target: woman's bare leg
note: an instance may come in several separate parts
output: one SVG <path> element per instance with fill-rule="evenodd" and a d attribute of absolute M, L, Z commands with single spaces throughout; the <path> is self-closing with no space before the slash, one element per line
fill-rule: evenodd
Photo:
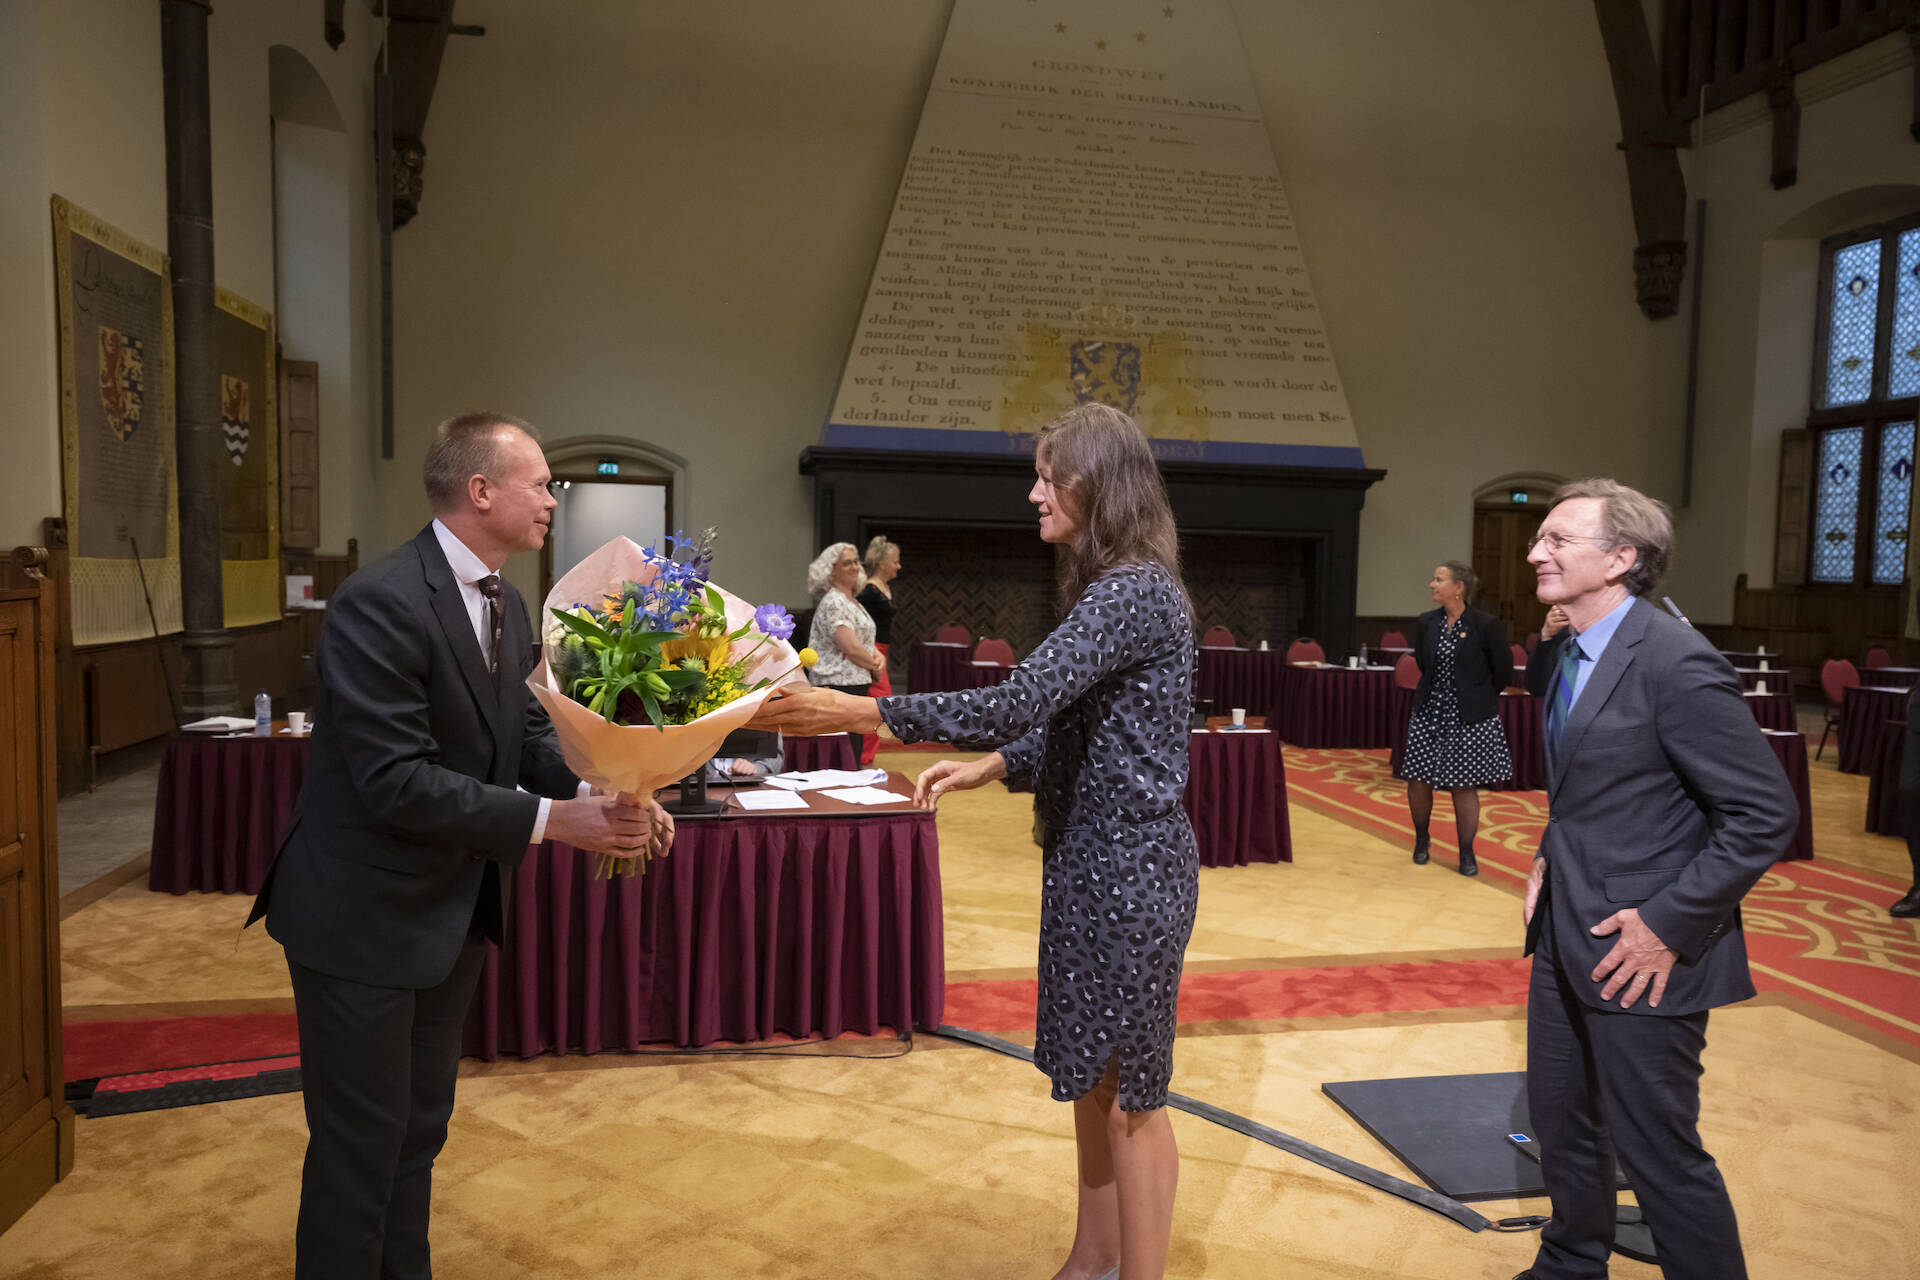
<path fill-rule="evenodd" d="M 1112 1270 L 1121 1257 L 1121 1232 L 1119 1203 L 1113 1159 L 1108 1140 L 1110 1116 L 1115 1110 L 1117 1080 L 1110 1062 L 1108 1074 L 1089 1093 L 1073 1102 L 1077 1156 L 1078 1190 L 1075 1237 L 1068 1257 L 1053 1280 L 1097 1280 Z"/>
<path fill-rule="evenodd" d="M 1169 1251 L 1173 1211 L 1179 1169 L 1176 1140 L 1165 1107 L 1131 1114 L 1115 1106 L 1109 1114 L 1108 1140 L 1118 1189 L 1121 1254 L 1120 1280 L 1162 1280 Z"/>

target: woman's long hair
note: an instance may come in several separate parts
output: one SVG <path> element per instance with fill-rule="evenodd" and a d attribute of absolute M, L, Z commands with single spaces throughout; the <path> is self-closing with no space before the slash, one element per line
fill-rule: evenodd
<path fill-rule="evenodd" d="M 1036 458 L 1049 469 L 1055 492 L 1065 499 L 1078 530 L 1057 556 L 1061 609 L 1067 611 L 1092 582 L 1120 564 L 1156 564 L 1172 578 L 1191 617 L 1191 606 L 1180 569 L 1177 533 L 1163 481 L 1146 438 L 1128 414 L 1092 401 L 1078 406 L 1039 430 Z"/>

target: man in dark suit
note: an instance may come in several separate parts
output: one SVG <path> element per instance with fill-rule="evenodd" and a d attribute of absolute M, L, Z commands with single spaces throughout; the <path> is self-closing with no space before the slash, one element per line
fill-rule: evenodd
<path fill-rule="evenodd" d="M 476 413 L 442 423 L 424 461 L 424 480 L 436 519 L 413 540 L 349 577 L 330 599 L 318 651 L 318 688 L 310 766 L 295 813 L 247 924 L 261 917 L 286 952 L 298 1015 L 308 1140 L 296 1241 L 296 1275 L 304 1280 L 423 1280 L 431 1275 L 428 1229 L 433 1161 L 446 1140 L 465 1019 L 488 940 L 501 941 L 511 873 L 530 845 L 545 838 L 622 857 L 666 850 L 672 822 L 649 801 L 590 795 L 562 760 L 550 721 L 523 682 L 532 665 L 532 632 L 518 592 L 498 576 L 510 553 L 541 547 L 553 507 L 547 466 L 530 424 L 500 415 Z"/>
<path fill-rule="evenodd" d="M 1798 818 L 1787 780 L 1742 699 L 1737 677 L 1708 641 L 1644 599 L 1666 569 L 1673 540 L 1666 507 L 1610 480 L 1588 480 L 1562 488 L 1530 552 L 1541 600 L 1564 611 L 1568 626 L 1540 646 L 1532 662 L 1545 676 L 1550 819 L 1532 868 L 1524 906 L 1527 951 L 1534 956 L 1528 1007 L 1528 1097 L 1553 1214 L 1526 1280 L 1588 1280 L 1606 1275 L 1615 1221 L 1615 1153 L 1637 1193 L 1666 1277 L 1735 1280 L 1746 1275 L 1735 1216 L 1716 1164 L 1700 1144 L 1697 1122 L 1708 1009 L 1753 996 L 1739 912 L 1740 899 L 1785 849 Z"/>

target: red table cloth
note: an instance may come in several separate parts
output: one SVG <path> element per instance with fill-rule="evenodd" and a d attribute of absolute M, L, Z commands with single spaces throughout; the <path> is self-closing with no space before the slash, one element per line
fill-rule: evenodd
<path fill-rule="evenodd" d="M 1520 790 L 1546 790 L 1547 776 L 1539 699 L 1517 688 L 1503 691 L 1498 703 L 1498 713 L 1515 770 L 1513 778 L 1482 788 L 1497 791 Z M 1390 768 L 1397 778 L 1400 774 L 1411 713 L 1413 690 L 1396 687 L 1394 691 L 1394 710 L 1395 736 L 1390 757 Z"/>
<path fill-rule="evenodd" d="M 1284 670 L 1277 719 L 1283 741 L 1299 747 L 1376 749 L 1391 747 L 1395 731 L 1392 668 L 1374 667 L 1355 670 L 1342 667 L 1310 667 L 1289 665 Z"/>
<path fill-rule="evenodd" d="M 1004 682 L 1013 668 L 991 663 L 975 663 L 970 661 L 958 669 L 954 678 L 956 682 L 949 687 L 956 689 L 971 689 L 991 687 Z"/>
<path fill-rule="evenodd" d="M 1182 802 L 1194 826 L 1202 867 L 1241 866 L 1256 862 L 1289 862 L 1293 861 L 1283 759 L 1277 733 L 1261 729 L 1237 730 L 1195 730 L 1190 737 L 1190 776 Z"/>
<path fill-rule="evenodd" d="M 859 761 L 853 750 L 850 737 L 844 733 L 817 736 L 783 736 L 783 769 L 788 772 L 809 772 L 828 769 L 853 771 L 859 768 Z"/>
<path fill-rule="evenodd" d="M 1791 692 L 1793 688 L 1791 673 L 1782 669 L 1776 664 L 1771 664 L 1770 669 L 1763 671 L 1757 666 L 1735 666 L 1735 673 L 1739 678 L 1744 689 L 1753 689 L 1764 680 L 1769 692 Z"/>
<path fill-rule="evenodd" d="M 1784 732 L 1797 732 L 1797 713 L 1795 701 L 1791 693 L 1784 689 L 1780 689 L 1770 682 L 1769 686 L 1770 692 L 1764 695 L 1750 691 L 1744 695 L 1744 700 L 1762 728 Z"/>
<path fill-rule="evenodd" d="M 1770 731 L 1765 735 L 1787 775 L 1798 806 L 1799 818 L 1793 838 L 1777 861 L 1811 860 L 1814 855 L 1812 832 L 1808 754 L 1805 737 L 1797 732 Z"/>
<path fill-rule="evenodd" d="M 1865 826 L 1867 832 L 1904 838 L 1905 831 L 1900 812 L 1899 778 L 1908 726 L 1904 718 L 1883 720 L 1873 727 L 1867 751 L 1869 786 Z"/>
<path fill-rule="evenodd" d="M 1235 708 L 1245 710 L 1249 716 L 1267 717 L 1270 721 L 1278 704 L 1283 675 L 1287 668 L 1284 652 L 1275 650 L 1201 648 L 1198 654 L 1195 690 L 1196 705 L 1207 714 L 1226 716 Z"/>
<path fill-rule="evenodd" d="M 305 777 L 311 738 L 281 733 L 277 722 L 272 737 L 175 736 L 166 742 L 160 764 L 151 847 L 149 889 L 177 894 L 190 892 L 257 893 Z"/>
<path fill-rule="evenodd" d="M 913 693 L 937 692 L 973 686 L 960 682 L 962 669 L 970 663 L 971 649 L 970 645 L 927 641 L 916 643 L 910 655 L 907 682 L 902 692 Z"/>
<path fill-rule="evenodd" d="M 1920 679 L 1920 668 L 1890 666 L 1878 668 L 1860 667 L 1859 674 L 1863 685 L 1878 687 L 1892 687 L 1909 688 Z"/>
<path fill-rule="evenodd" d="M 1847 688 L 1843 698 L 1838 736 L 1838 767 L 1842 772 L 1860 774 L 1868 772 L 1868 747 L 1876 727 L 1888 719 L 1906 719 L 1909 689 L 1864 686 Z"/>
<path fill-rule="evenodd" d="M 593 856 L 551 843 L 531 848 L 517 872 L 506 946 L 489 951 L 466 1027 L 465 1053 L 482 1058 L 555 1052 L 616 1052 L 659 1041 L 685 1046 L 792 1036 L 863 1034 L 939 1026 L 944 1008 L 943 916 L 936 825 L 930 811 L 845 816 L 776 814 L 678 822 L 673 852 L 636 879 L 595 880 Z"/>

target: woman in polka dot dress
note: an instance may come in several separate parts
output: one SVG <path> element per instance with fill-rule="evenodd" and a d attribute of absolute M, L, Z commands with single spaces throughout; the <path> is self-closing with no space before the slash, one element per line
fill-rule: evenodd
<path fill-rule="evenodd" d="M 1055 1280 L 1108 1280 L 1125 1256 L 1129 1280 L 1163 1275 L 1179 1161 L 1166 1111 L 1179 983 L 1197 903 L 1198 850 L 1181 802 L 1187 779 L 1195 640 L 1170 508 L 1151 450 L 1132 419 L 1104 405 L 1087 403 L 1040 431 L 1033 491 L 1043 540 L 1064 545 L 1060 593 L 1068 616 L 1000 685 L 985 689 L 872 699 L 816 688 L 769 700 L 753 724 L 798 733 L 875 730 L 882 722 L 903 741 L 938 740 L 992 751 L 974 762 L 940 761 L 922 773 L 916 794 L 925 801 L 1001 778 L 1033 780 L 1045 834 L 1035 1062 L 1051 1079 L 1054 1098 L 1075 1102 L 1079 1198 L 1074 1243 Z"/>
<path fill-rule="evenodd" d="M 1477 579 L 1470 566 L 1451 560 L 1437 567 L 1429 586 L 1437 608 L 1422 615 L 1413 654 L 1422 674 L 1413 696 L 1412 715 L 1399 776 L 1408 781 L 1408 800 L 1415 831 L 1413 863 L 1429 862 L 1429 824 L 1435 787 L 1447 789 L 1453 798 L 1461 875 L 1478 875 L 1473 846 L 1479 815 L 1478 788 L 1511 779 L 1514 770 L 1497 709 L 1501 690 L 1514 681 L 1514 662 L 1501 622 L 1488 613 L 1468 607 Z"/>

